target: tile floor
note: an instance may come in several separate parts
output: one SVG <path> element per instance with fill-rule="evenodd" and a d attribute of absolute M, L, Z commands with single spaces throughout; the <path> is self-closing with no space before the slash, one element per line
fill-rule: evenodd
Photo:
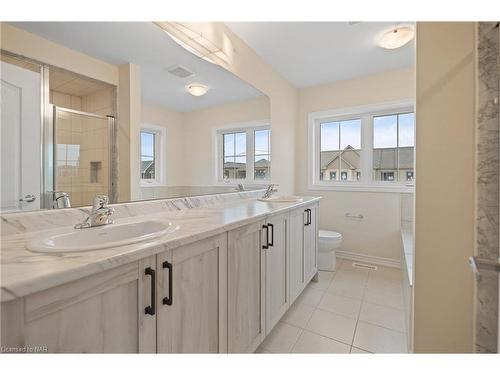
<path fill-rule="evenodd" d="M 377 270 L 358 269 L 352 266 L 352 261 L 338 260 L 337 272 L 319 272 L 319 282 L 311 282 L 256 351 L 260 353 L 406 353 L 405 317 L 401 281 L 401 270 L 392 268 L 378 266 Z"/>

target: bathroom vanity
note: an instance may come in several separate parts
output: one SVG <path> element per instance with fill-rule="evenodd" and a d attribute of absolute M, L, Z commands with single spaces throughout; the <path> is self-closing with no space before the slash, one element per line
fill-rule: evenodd
<path fill-rule="evenodd" d="M 174 225 L 177 229 L 152 240 L 123 246 L 91 251 L 53 254 L 32 252 L 25 249 L 27 243 L 48 231 L 35 231 L 2 236 L 2 320 L 1 345 L 5 348 L 28 348 L 36 351 L 109 353 L 113 352 L 168 353 L 252 353 L 317 273 L 318 198 L 304 197 L 300 201 L 272 203 L 259 201 L 254 193 L 247 192 L 202 198 L 198 197 L 120 205 L 116 205 L 117 223 L 156 220 Z M 50 215 L 81 215 L 80 210 L 64 210 Z M 17 228 L 23 217 L 9 218 L 3 220 Z"/>

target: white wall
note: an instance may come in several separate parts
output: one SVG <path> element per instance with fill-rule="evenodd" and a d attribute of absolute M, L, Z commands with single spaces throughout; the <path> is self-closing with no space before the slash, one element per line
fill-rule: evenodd
<path fill-rule="evenodd" d="M 184 144 L 185 138 L 185 134 L 183 124 L 183 114 L 169 109 L 159 105 L 150 103 L 143 102 L 142 107 L 141 124 L 150 124 L 164 127 L 166 129 L 165 156 L 166 160 L 163 164 L 165 176 L 166 176 L 165 183 L 168 186 L 178 186 L 184 184 L 184 177 L 183 172 L 185 165 L 183 154 L 185 150 Z"/>
<path fill-rule="evenodd" d="M 270 107 L 269 98 L 264 96 L 258 98 L 224 105 L 187 113 L 183 114 L 183 118 L 185 135 L 185 144 L 183 156 L 186 165 L 184 177 L 185 184 L 197 186 L 204 185 L 213 185 L 215 180 L 215 159 L 214 130 L 226 125 L 263 120 L 269 120 L 270 114 Z M 271 175 L 277 174 L 278 165 L 272 163 L 271 170 Z M 272 158 L 274 157 L 274 148 L 277 143 L 273 143 L 271 148 Z M 276 137 L 273 132 L 273 139 Z"/>
<path fill-rule="evenodd" d="M 393 260 L 400 260 L 401 197 L 399 193 L 346 192 L 320 191 L 309 190 L 307 185 L 308 177 L 308 113 L 318 111 L 373 104 L 406 99 L 414 99 L 415 86 L 414 69 L 408 68 L 349 80 L 336 82 L 332 84 L 303 89 L 299 91 L 299 119 L 296 142 L 296 172 L 295 181 L 297 194 L 318 195 L 324 197 L 320 202 L 320 228 L 339 231 L 345 238 L 340 250 Z M 363 214 L 364 220 L 346 218 L 345 213 Z"/>

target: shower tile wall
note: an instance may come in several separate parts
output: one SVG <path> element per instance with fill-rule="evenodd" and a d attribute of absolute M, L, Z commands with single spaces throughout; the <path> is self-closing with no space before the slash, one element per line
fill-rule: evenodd
<path fill-rule="evenodd" d="M 499 30 L 495 22 L 478 22 L 477 41 L 477 93 L 478 97 L 477 106 L 477 132 L 476 139 L 477 175 L 476 186 L 477 190 L 476 245 L 476 256 L 495 261 L 499 258 L 499 110 L 498 102 L 499 90 Z M 484 271 L 476 285 L 476 292 L 475 351 L 485 353 L 495 353 L 497 349 L 498 315 L 498 273 Z"/>
<path fill-rule="evenodd" d="M 109 194 L 109 138 L 107 121 L 90 117 L 62 112 L 58 114 L 58 161 L 56 190 L 61 190 L 70 194 L 71 204 L 75 206 L 88 205 L 96 194 Z M 50 95 L 52 104 L 62 107 L 102 115 L 114 114 L 114 94 L 113 89 L 103 89 L 81 97 L 51 90 Z"/>

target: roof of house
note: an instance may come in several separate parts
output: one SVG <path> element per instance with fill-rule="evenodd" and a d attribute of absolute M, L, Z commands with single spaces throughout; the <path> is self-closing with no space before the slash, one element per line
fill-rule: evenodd
<path fill-rule="evenodd" d="M 347 146 L 344 150 L 338 151 L 323 151 L 320 158 L 321 170 L 330 169 L 335 162 L 341 157 L 343 163 L 347 164 L 350 169 L 360 169 L 360 150 L 357 150 L 350 146 Z M 397 148 L 381 148 L 373 150 L 373 165 L 375 169 L 397 169 Z M 414 147 L 399 147 L 399 168 L 404 169 L 413 169 L 414 151 Z"/>
<path fill-rule="evenodd" d="M 232 162 L 225 162 L 224 164 L 224 168 L 234 168 L 238 169 L 241 168 L 246 168 L 246 163 Z M 262 168 L 269 167 L 270 163 L 269 164 L 269 160 L 262 158 L 255 162 L 255 167 L 260 168 L 258 167 Z"/>

